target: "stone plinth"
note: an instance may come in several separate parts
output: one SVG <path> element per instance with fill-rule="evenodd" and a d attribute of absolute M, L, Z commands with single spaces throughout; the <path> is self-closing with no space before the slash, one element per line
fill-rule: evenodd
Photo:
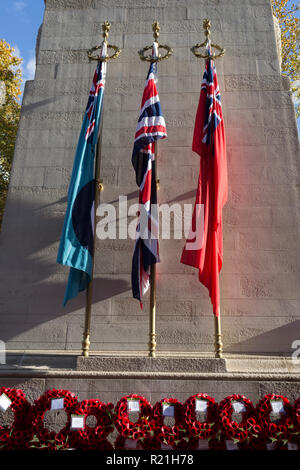
<path fill-rule="evenodd" d="M 153 404 L 164 397 L 174 397 L 183 402 L 194 393 L 208 393 L 218 401 L 233 393 L 240 393 L 257 402 L 264 394 L 274 392 L 286 396 L 292 401 L 299 396 L 300 378 L 300 364 L 295 363 L 288 357 L 243 356 L 229 355 L 222 359 L 216 359 L 207 355 L 200 357 L 173 357 L 169 356 L 153 358 L 132 356 L 121 357 L 100 355 L 86 358 L 72 354 L 54 352 L 50 354 L 38 352 L 34 353 L 8 354 L 7 366 L 0 366 L 0 384 L 21 388 L 34 400 L 46 390 L 53 388 L 69 389 L 78 395 L 79 400 L 95 398 L 116 403 L 121 397 L 131 393 L 143 394 Z"/>

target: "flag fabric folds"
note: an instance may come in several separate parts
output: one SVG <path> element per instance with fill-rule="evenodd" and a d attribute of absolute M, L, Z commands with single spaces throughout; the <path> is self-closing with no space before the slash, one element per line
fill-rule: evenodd
<path fill-rule="evenodd" d="M 222 209 L 227 200 L 228 189 L 225 132 L 222 111 L 221 100 L 216 71 L 213 60 L 207 59 L 202 83 L 200 96 L 195 123 L 192 150 L 200 155 L 200 168 L 197 191 L 192 220 L 192 232 L 197 235 L 197 217 L 199 217 L 199 207 L 203 204 L 204 216 L 204 225 L 199 246 L 191 245 L 195 240 L 187 239 L 181 258 L 181 263 L 192 266 L 198 269 L 199 280 L 209 291 L 214 313 L 218 317 L 220 309 L 219 274 L 222 267 L 223 255 L 222 224 Z M 211 56 L 210 43 L 207 49 Z"/>
<path fill-rule="evenodd" d="M 69 277 L 64 300 L 64 305 L 81 291 L 87 289 L 88 285 L 92 278 L 93 264 L 94 236 L 95 179 L 95 156 L 99 133 L 101 117 L 106 74 L 106 62 L 99 62 L 95 72 L 86 110 L 76 151 L 71 180 L 68 193 L 68 204 L 56 262 L 70 267 Z M 102 47 L 102 56 L 106 56 L 106 46 L 105 43 Z"/>
<path fill-rule="evenodd" d="M 157 67 L 156 63 L 151 63 L 144 90 L 141 107 L 140 115 L 137 126 L 132 157 L 132 162 L 136 175 L 136 182 L 139 188 L 139 215 L 136 232 L 136 239 L 132 264 L 132 289 L 133 297 L 139 300 L 142 308 L 143 305 L 142 300 L 143 296 L 148 289 L 150 285 L 149 279 L 151 266 L 159 261 L 157 197 L 155 159 L 155 141 L 167 137 L 165 121 L 162 113 L 158 94 L 156 86 L 157 80 Z M 156 42 L 153 45 L 153 50 L 154 58 L 158 53 L 158 46 Z"/>

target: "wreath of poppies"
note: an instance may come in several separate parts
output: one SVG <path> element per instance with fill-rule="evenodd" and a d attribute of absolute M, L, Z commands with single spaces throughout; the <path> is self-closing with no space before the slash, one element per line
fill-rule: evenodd
<path fill-rule="evenodd" d="M 74 393 L 66 390 L 50 390 L 44 394 L 31 406 L 22 390 L 1 387 L 0 396 L 4 394 L 12 401 L 9 408 L 15 415 L 11 426 L 0 426 L 0 450 L 10 450 L 34 448 L 56 450 L 73 447 L 82 450 L 112 450 L 113 446 L 108 440 L 109 434 L 113 432 L 115 426 L 119 433 L 114 445 L 114 449 L 128 449 L 132 447 L 130 440 L 136 442 L 136 449 L 151 450 L 160 450 L 163 444 L 177 450 L 197 450 L 201 439 L 209 440 L 209 449 L 226 450 L 226 439 L 232 439 L 240 449 L 257 450 L 265 449 L 269 439 L 274 443 L 274 450 L 287 450 L 289 442 L 296 443 L 300 449 L 300 397 L 292 406 L 287 398 L 276 394 L 269 394 L 262 398 L 255 408 L 250 400 L 242 395 L 231 395 L 222 400 L 219 406 L 210 395 L 200 393 L 189 397 L 184 404 L 173 398 L 164 398 L 152 406 L 144 397 L 134 394 L 122 398 L 118 403 L 114 412 L 112 403 L 103 403 L 99 400 L 86 400 L 79 403 Z M 51 409 L 52 399 L 64 399 L 64 410 L 67 415 L 67 422 L 59 432 L 48 431 L 44 424 L 45 413 Z M 197 420 L 196 399 L 207 401 L 206 420 L 202 422 Z M 174 406 L 174 426 L 169 426 L 164 422 L 163 404 Z M 284 411 L 275 422 L 271 421 L 272 401 L 282 400 Z M 129 400 L 137 400 L 139 404 L 138 420 L 133 423 L 129 418 Z M 233 400 L 244 404 L 245 411 L 241 411 L 242 420 L 239 424 L 231 418 L 234 411 Z M 83 429 L 71 429 L 72 415 L 85 417 Z M 96 425 L 92 427 L 85 422 L 90 415 L 96 417 Z"/>
<path fill-rule="evenodd" d="M 142 396 L 131 394 L 127 396 L 122 398 L 117 404 L 115 408 L 115 414 L 114 419 L 115 425 L 118 431 L 122 437 L 130 439 L 137 440 L 144 439 L 152 435 L 153 427 L 151 423 L 151 419 L 152 407 L 148 400 Z M 138 420 L 134 423 L 129 419 L 128 410 L 128 400 L 139 400 L 139 415 Z"/>
<path fill-rule="evenodd" d="M 231 439 L 239 443 L 249 443 L 250 439 L 255 433 L 253 430 L 259 431 L 260 428 L 256 428 L 257 424 L 255 417 L 255 410 L 251 400 L 242 395 L 234 394 L 227 397 L 220 402 L 218 415 L 219 417 L 220 429 L 224 434 L 226 439 Z M 245 412 L 242 412 L 242 421 L 239 423 L 232 419 L 232 415 L 234 411 L 232 404 L 232 401 L 236 401 L 242 403 L 245 408 Z"/>
<path fill-rule="evenodd" d="M 70 445 L 79 449 L 94 450 L 109 450 L 113 449 L 112 445 L 107 440 L 108 435 L 114 430 L 112 414 L 112 411 L 114 407 L 112 403 L 103 404 L 100 400 L 93 399 L 89 400 L 85 400 L 78 404 L 73 414 L 84 416 L 84 429 L 78 429 L 70 430 Z M 90 426 L 85 422 L 89 416 L 94 416 L 96 419 L 96 424 L 94 428 Z"/>
<path fill-rule="evenodd" d="M 181 440 L 187 437 L 187 432 L 182 412 L 183 410 L 183 404 L 176 399 L 172 398 L 164 398 L 155 404 L 153 408 L 152 417 L 152 422 L 155 428 L 155 435 L 160 441 L 162 443 L 173 446 L 175 448 L 179 445 Z M 174 426 L 168 426 L 164 424 L 163 404 L 170 405 L 174 406 L 174 418 L 175 422 Z"/>
<path fill-rule="evenodd" d="M 210 439 L 216 434 L 217 430 L 217 412 L 218 408 L 217 404 L 214 399 L 207 394 L 202 393 L 198 393 L 188 398 L 184 404 L 183 409 L 183 418 L 188 431 L 190 436 L 197 437 L 201 439 Z M 207 413 L 205 422 L 200 422 L 197 418 L 196 413 L 196 400 L 205 400 L 207 403 Z"/>
<path fill-rule="evenodd" d="M 262 430 L 262 435 L 265 440 L 269 438 L 273 441 L 282 441 L 286 444 L 287 442 L 295 439 L 295 418 L 293 417 L 295 408 L 291 404 L 287 398 L 281 395 L 273 394 L 268 394 L 259 401 L 256 408 L 258 420 Z M 278 422 L 272 422 L 270 416 L 272 410 L 271 401 L 273 400 L 280 400 L 282 401 L 285 413 L 281 413 Z"/>
<path fill-rule="evenodd" d="M 27 448 L 28 445 L 33 435 L 30 414 L 31 406 L 22 390 L 2 387 L 0 389 L 0 395 L 1 397 L 4 393 L 12 402 L 9 408 L 14 414 L 14 419 L 13 423 L 10 427 L 0 426 L 0 449 L 10 450 Z"/>
<path fill-rule="evenodd" d="M 71 414 L 75 413 L 76 408 L 78 405 L 78 400 L 74 393 L 66 390 L 58 390 L 54 389 L 46 392 L 37 400 L 34 402 L 35 404 L 32 408 L 31 417 L 35 435 L 38 440 L 32 443 L 32 447 L 41 447 L 53 450 L 70 447 L 69 437 L 71 418 Z M 51 409 L 51 403 L 52 399 L 58 399 L 63 397 L 64 401 L 64 410 L 67 415 L 67 421 L 64 427 L 57 433 L 54 431 L 48 431 L 44 424 L 45 412 Z"/>

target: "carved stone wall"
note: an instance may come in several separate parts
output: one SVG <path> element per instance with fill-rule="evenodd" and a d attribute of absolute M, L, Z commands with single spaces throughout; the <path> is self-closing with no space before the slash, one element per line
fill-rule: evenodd
<path fill-rule="evenodd" d="M 117 204 L 119 195 L 128 195 L 129 203 L 137 202 L 137 189 L 130 161 L 136 122 L 147 69 L 138 57 L 137 50 L 152 41 L 151 24 L 157 19 L 161 26 L 161 41 L 174 47 L 174 57 L 159 64 L 159 92 L 169 138 L 159 144 L 160 203 L 186 203 L 194 201 L 200 160 L 191 150 L 192 135 L 204 64 L 192 55 L 190 47 L 203 39 L 202 20 L 207 17 L 212 20 L 212 40 L 226 48 L 226 55 L 216 63 L 226 125 L 229 175 L 229 199 L 224 212 L 224 264 L 221 276 L 221 307 L 224 349 L 228 352 L 290 353 L 292 340 L 298 339 L 300 322 L 299 251 L 300 234 L 298 137 L 289 83 L 281 77 L 270 0 L 108 0 L 47 0 L 43 25 L 40 36 L 35 80 L 26 84 L 9 194 L 1 236 L 0 259 L 2 278 L 0 285 L 0 338 L 6 341 L 8 349 L 79 350 L 82 342 L 85 299 L 84 293 L 63 308 L 62 303 L 69 269 L 55 263 L 66 207 L 67 193 L 74 155 L 95 64 L 89 62 L 85 51 L 101 41 L 101 23 L 107 19 L 112 23 L 110 40 L 124 49 L 119 60 L 109 64 L 105 100 L 101 175 L 105 187 L 101 201 Z M 148 342 L 148 304 L 141 313 L 138 302 L 131 298 L 130 277 L 133 240 L 116 240 L 97 241 L 91 350 L 118 351 L 146 351 Z M 160 241 L 161 262 L 158 268 L 157 301 L 157 334 L 158 351 L 196 352 L 213 350 L 214 339 L 212 310 L 207 291 L 197 280 L 197 272 L 179 262 L 184 240 Z"/>

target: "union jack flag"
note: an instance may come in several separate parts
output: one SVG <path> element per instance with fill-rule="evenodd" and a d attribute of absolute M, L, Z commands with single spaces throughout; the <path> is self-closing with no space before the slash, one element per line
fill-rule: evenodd
<path fill-rule="evenodd" d="M 203 133 L 202 142 L 208 145 L 213 142 L 213 135 L 215 130 L 222 120 L 222 112 L 221 97 L 218 83 L 217 78 L 216 69 L 213 60 L 207 60 L 205 70 L 201 87 L 201 91 L 206 95 L 205 113 L 205 117 L 203 129 Z M 212 53 L 210 43 L 207 48 L 208 54 L 211 55 Z"/>
<path fill-rule="evenodd" d="M 103 91 L 105 85 L 106 73 L 106 62 L 102 61 L 104 62 L 99 62 L 94 75 L 93 80 L 92 86 L 90 91 L 89 96 L 86 112 L 89 121 L 88 126 L 86 133 L 85 139 L 92 141 L 95 127 L 96 119 L 97 104 L 97 100 L 99 93 Z M 104 43 L 103 48 L 102 55 L 105 56 L 107 47 Z"/>
<path fill-rule="evenodd" d="M 151 63 L 144 90 L 141 107 L 140 115 L 136 130 L 132 159 L 132 163 L 136 174 L 136 181 L 139 188 L 139 217 L 136 232 L 136 241 L 133 255 L 132 268 L 132 287 L 133 297 L 139 300 L 142 308 L 142 300 L 143 296 L 150 286 L 149 278 L 151 265 L 159 262 L 158 229 L 157 194 L 156 181 L 155 154 L 155 141 L 167 137 L 165 121 L 162 113 L 158 94 L 156 86 L 157 80 L 157 67 L 156 63 Z M 157 43 L 153 44 L 153 52 L 157 57 Z"/>

